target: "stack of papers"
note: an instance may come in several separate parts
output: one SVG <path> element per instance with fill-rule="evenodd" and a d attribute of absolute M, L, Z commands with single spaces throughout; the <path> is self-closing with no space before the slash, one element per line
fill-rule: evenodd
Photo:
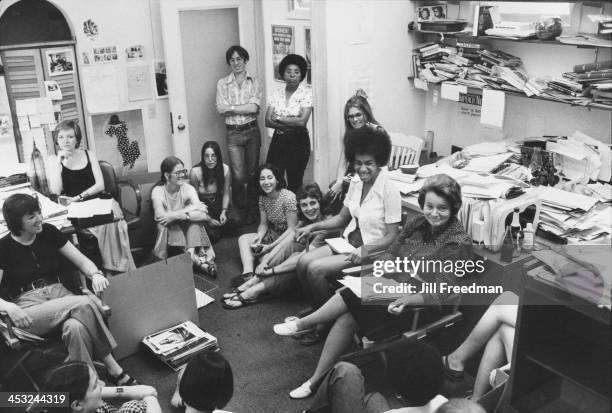
<path fill-rule="evenodd" d="M 583 211 L 589 211 L 594 206 L 597 201 L 596 198 L 587 196 L 550 187 L 539 187 L 538 189 L 539 195 L 542 200 L 543 204 L 556 208 L 564 210 L 573 210 L 577 209 Z"/>
<path fill-rule="evenodd" d="M 490 156 L 484 156 L 471 158 L 469 163 L 462 169 L 466 171 L 479 172 L 490 172 L 499 167 L 502 163 L 507 161 L 514 154 L 510 152 L 506 152 L 504 153 L 498 154 Z"/>
<path fill-rule="evenodd" d="M 96 198 L 90 200 L 79 202 L 74 202 L 69 205 L 67 209 L 68 213 L 68 218 L 89 218 L 98 215 L 109 215 L 112 211 L 112 199 L 102 199 Z"/>

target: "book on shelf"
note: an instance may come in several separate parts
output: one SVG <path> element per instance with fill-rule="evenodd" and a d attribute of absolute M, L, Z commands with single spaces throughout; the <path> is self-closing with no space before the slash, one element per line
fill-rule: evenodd
<path fill-rule="evenodd" d="M 591 80 L 595 80 L 612 79 L 612 69 L 608 69 L 606 70 L 592 71 L 590 72 L 577 74 L 575 78 L 578 81 Z"/>
<path fill-rule="evenodd" d="M 520 58 L 498 50 L 492 50 L 486 49 L 478 52 L 483 60 L 484 61 L 492 65 L 499 66 L 505 66 L 514 67 L 520 65 L 522 61 Z"/>
<path fill-rule="evenodd" d="M 604 61 L 588 63 L 583 64 L 575 65 L 572 72 L 579 73 L 583 73 L 592 71 L 608 69 L 612 69 L 612 60 L 604 60 Z"/>
<path fill-rule="evenodd" d="M 141 342 L 152 351 L 160 360 L 174 369 L 187 362 L 189 358 L 198 353 L 206 350 L 216 348 L 218 344 L 217 339 L 210 334 L 202 330 L 191 321 L 187 321 L 169 328 L 144 337 Z"/>

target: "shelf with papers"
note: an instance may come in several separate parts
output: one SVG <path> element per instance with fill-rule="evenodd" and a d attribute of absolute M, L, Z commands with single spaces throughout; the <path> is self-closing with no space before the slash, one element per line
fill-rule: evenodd
<path fill-rule="evenodd" d="M 589 48 L 593 49 L 602 48 L 612 48 L 612 41 L 609 41 L 607 46 L 600 44 L 590 43 L 580 44 L 564 43 L 557 39 L 553 40 L 544 40 L 529 38 L 525 39 L 483 35 L 479 36 L 474 36 L 470 33 L 462 32 L 454 32 L 446 33 L 420 30 L 416 29 L 415 32 L 425 36 L 437 36 L 460 39 L 461 41 L 468 42 L 476 42 L 484 40 L 487 41 L 501 41 L 523 43 L 530 43 L 550 45 L 568 46 L 572 46 L 580 48 Z M 588 42 L 586 38 L 584 42 Z"/>
<path fill-rule="evenodd" d="M 492 90 L 499 90 L 505 92 L 505 94 L 510 96 L 514 96 L 527 99 L 540 100 L 564 104 L 575 107 L 579 107 L 589 109 L 593 108 L 606 111 L 612 111 L 612 106 L 594 103 L 590 103 L 586 105 L 573 104 L 570 102 L 549 98 L 542 96 L 528 96 L 523 93 L 518 92 L 499 89 L 489 89 Z M 483 88 L 468 87 L 468 93 L 482 93 Z M 441 83 L 428 83 L 428 87 L 434 87 L 441 90 Z"/>

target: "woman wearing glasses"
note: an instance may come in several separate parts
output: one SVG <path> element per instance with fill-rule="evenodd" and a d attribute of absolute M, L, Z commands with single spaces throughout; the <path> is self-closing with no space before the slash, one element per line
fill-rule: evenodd
<path fill-rule="evenodd" d="M 214 262 L 214 252 L 205 228 L 204 223 L 209 220 L 208 209 L 199 199 L 196 190 L 188 182 L 188 172 L 180 159 L 174 156 L 169 156 L 162 160 L 160 181 L 154 187 L 151 194 L 155 219 L 158 225 L 158 232 L 153 254 L 160 259 L 186 251 L 190 254 L 194 267 L 216 278 L 216 266 Z"/>
<path fill-rule="evenodd" d="M 353 129 L 358 129 L 367 125 L 375 128 L 379 125 L 378 121 L 374 118 L 371 107 L 363 90 L 360 89 L 356 91 L 355 95 L 348 99 L 344 107 L 345 133 L 337 168 L 336 181 L 331 185 L 328 193 L 326 194 L 325 199 L 329 206 L 329 208 L 326 212 L 334 215 L 340 212 L 354 169 L 353 165 L 346 159 L 345 152 L 347 145 L 347 136 L 346 132 Z"/>

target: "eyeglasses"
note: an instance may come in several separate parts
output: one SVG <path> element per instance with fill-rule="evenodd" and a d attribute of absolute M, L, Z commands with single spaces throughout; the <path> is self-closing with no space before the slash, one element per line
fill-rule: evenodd
<path fill-rule="evenodd" d="M 355 114 L 350 114 L 346 117 L 351 120 L 360 119 L 364 117 L 363 113 L 357 113 Z"/>
<path fill-rule="evenodd" d="M 188 170 L 186 169 L 182 169 L 184 170 L 174 171 L 176 172 L 171 172 L 172 175 L 174 175 L 178 176 L 183 175 L 183 176 L 188 174 Z"/>

